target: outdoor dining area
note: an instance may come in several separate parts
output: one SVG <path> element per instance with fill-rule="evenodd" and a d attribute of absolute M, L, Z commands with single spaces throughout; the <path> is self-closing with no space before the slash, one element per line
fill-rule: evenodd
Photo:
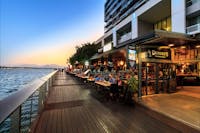
<path fill-rule="evenodd" d="M 67 73 L 77 78 L 78 82 L 84 83 L 88 88 L 94 89 L 100 96 L 101 94 L 101 99 L 104 100 L 109 101 L 109 100 L 113 101 L 130 102 L 128 103 L 132 102 L 132 97 L 133 99 L 134 95 L 137 95 L 137 75 L 134 76 L 134 72 L 130 71 L 121 71 L 117 72 L 113 70 L 113 71 L 110 72 L 106 71 L 95 72 L 90 69 L 83 71 L 81 69 L 78 71 L 67 71 Z M 132 79 L 133 81 L 131 82 L 135 82 L 135 86 L 130 86 L 129 83 Z"/>
<path fill-rule="evenodd" d="M 177 87 L 175 76 L 172 70 L 175 64 L 165 63 L 155 63 L 143 62 L 141 68 L 141 80 L 137 80 L 139 79 L 138 71 L 138 67 L 134 61 L 134 65 L 127 67 L 128 64 L 122 58 L 114 60 L 102 59 L 91 62 L 91 65 L 86 65 L 78 64 L 65 71 L 69 74 L 77 78 L 78 82 L 83 83 L 89 87 L 87 88 L 91 88 L 95 90 L 100 94 L 102 94 L 103 98 L 107 100 L 126 101 L 131 101 L 132 99 L 147 95 L 151 95 L 161 93 L 170 93 L 176 90 L 176 85 Z M 139 83 L 141 84 L 141 88 L 139 90 Z M 130 65 L 130 59 L 129 62 Z"/>
<path fill-rule="evenodd" d="M 115 101 L 128 102 L 132 102 L 138 98 L 138 94 L 140 90 L 138 90 L 138 86 L 139 82 L 143 83 L 142 84 L 142 88 L 141 90 L 142 96 L 154 94 L 156 94 L 158 90 L 161 94 L 162 92 L 166 93 L 171 86 L 167 86 L 168 82 L 168 81 L 165 76 L 165 72 L 163 75 L 163 71 L 158 72 L 158 75 L 155 74 L 156 71 L 154 67 L 158 66 L 158 64 L 143 64 L 142 75 L 142 80 L 143 81 L 138 81 L 138 70 L 135 68 L 123 69 L 123 67 L 119 68 L 121 69 L 117 69 L 117 67 L 112 66 L 114 67 L 108 68 L 110 67 L 108 63 L 105 65 L 96 65 L 96 64 L 85 67 L 86 66 L 77 67 L 73 69 L 66 71 L 66 72 L 76 78 L 79 83 L 84 83 L 87 87 L 92 89 L 96 91 L 99 95 L 101 95 L 102 100 L 110 101 L 109 100 Z M 156 80 L 156 76 L 159 76 L 158 80 Z M 159 66 L 162 67 L 164 66 Z M 159 90 L 156 89 L 158 88 Z"/>

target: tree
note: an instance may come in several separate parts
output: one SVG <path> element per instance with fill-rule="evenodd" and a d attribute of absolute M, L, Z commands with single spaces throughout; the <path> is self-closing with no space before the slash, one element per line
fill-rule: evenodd
<path fill-rule="evenodd" d="M 81 46 L 76 46 L 76 53 L 69 58 L 70 63 L 74 65 L 75 62 L 77 61 L 83 64 L 84 64 L 85 61 L 90 59 L 96 52 L 97 54 L 97 52 L 100 47 L 100 45 L 96 45 L 95 43 L 83 43 L 85 44 L 81 44 Z"/>

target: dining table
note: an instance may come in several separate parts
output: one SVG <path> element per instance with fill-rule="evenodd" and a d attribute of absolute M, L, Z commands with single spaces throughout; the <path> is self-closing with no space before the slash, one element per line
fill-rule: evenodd
<path fill-rule="evenodd" d="M 106 87 L 110 87 L 111 85 L 111 83 L 107 81 L 95 81 L 95 83 L 101 86 Z"/>

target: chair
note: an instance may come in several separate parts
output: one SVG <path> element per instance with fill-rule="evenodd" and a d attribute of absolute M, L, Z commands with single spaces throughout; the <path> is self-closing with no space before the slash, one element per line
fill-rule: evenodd
<path fill-rule="evenodd" d="M 112 100 L 116 100 L 119 95 L 119 91 L 118 86 L 117 84 L 111 84 L 110 91 L 110 97 Z"/>

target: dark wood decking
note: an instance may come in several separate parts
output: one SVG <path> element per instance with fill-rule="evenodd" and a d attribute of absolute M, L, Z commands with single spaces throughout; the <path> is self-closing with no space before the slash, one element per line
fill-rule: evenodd
<path fill-rule="evenodd" d="M 162 122 L 151 117 L 141 109 L 136 106 L 134 107 L 115 102 L 100 102 L 95 98 L 91 94 L 93 91 L 64 73 L 60 72 L 56 75 L 56 80 L 54 81 L 54 85 L 45 105 L 45 107 L 37 123 L 35 130 L 36 133 L 77 133 L 75 132 L 84 133 L 102 133 L 104 132 L 125 133 L 129 132 L 134 133 L 138 132 L 161 133 L 169 133 L 178 132 L 177 130 L 169 126 Z"/>

